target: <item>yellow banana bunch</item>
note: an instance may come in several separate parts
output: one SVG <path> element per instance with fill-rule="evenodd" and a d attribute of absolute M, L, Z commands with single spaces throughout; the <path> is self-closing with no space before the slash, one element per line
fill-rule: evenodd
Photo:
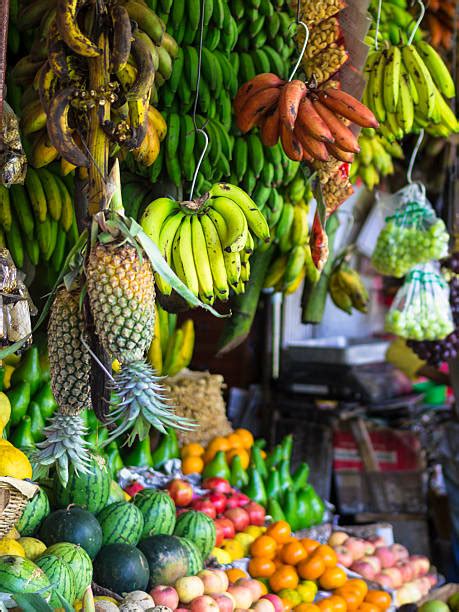
<path fill-rule="evenodd" d="M 189 365 L 193 356 L 195 336 L 194 325 L 192 320 L 188 319 L 178 328 L 176 324 L 177 316 L 163 310 L 156 302 L 155 307 L 155 325 L 154 336 L 148 354 L 148 359 L 155 372 L 159 375 L 173 376 Z"/>
<path fill-rule="evenodd" d="M 350 181 L 355 182 L 359 177 L 367 187 L 371 190 L 380 183 L 381 177 L 387 176 L 394 173 L 393 159 L 403 159 L 403 151 L 400 145 L 396 142 L 391 142 L 384 136 L 378 133 L 372 128 L 364 128 L 361 133 L 358 140 L 360 148 L 360 153 L 356 155 L 350 169 Z"/>
<path fill-rule="evenodd" d="M 369 295 L 367 290 L 363 283 L 361 278 L 357 271 L 351 268 L 343 261 L 332 270 L 330 277 L 328 288 L 331 299 L 336 306 L 348 314 L 352 314 L 352 310 L 355 309 L 362 313 L 366 313 L 368 308 Z"/>

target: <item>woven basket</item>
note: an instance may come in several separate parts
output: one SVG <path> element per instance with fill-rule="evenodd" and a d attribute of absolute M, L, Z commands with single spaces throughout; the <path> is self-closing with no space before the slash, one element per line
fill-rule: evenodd
<path fill-rule="evenodd" d="M 34 495 L 38 487 L 25 481 L 7 477 L 0 478 L 0 538 L 5 537 L 17 523 L 21 517 L 28 500 Z"/>

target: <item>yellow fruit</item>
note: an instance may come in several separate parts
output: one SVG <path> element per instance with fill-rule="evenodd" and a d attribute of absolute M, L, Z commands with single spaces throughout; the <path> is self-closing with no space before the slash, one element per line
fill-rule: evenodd
<path fill-rule="evenodd" d="M 116 359 L 112 362 L 112 368 L 113 372 L 118 373 L 121 371 L 121 366 L 120 362 Z"/>
<path fill-rule="evenodd" d="M 13 446 L 8 440 L 1 438 L 0 439 L 0 446 L 7 446 L 11 447 Z"/>
<path fill-rule="evenodd" d="M 220 547 L 230 555 L 232 561 L 241 559 L 245 556 L 244 549 L 240 542 L 234 539 L 232 540 L 225 539 Z"/>
<path fill-rule="evenodd" d="M 9 400 L 7 396 L 2 392 L 0 392 L 0 434 L 8 422 L 10 418 L 11 414 L 11 405 Z"/>
<path fill-rule="evenodd" d="M 234 539 L 240 543 L 242 547 L 244 552 L 244 556 L 248 556 L 249 551 L 251 543 L 256 539 L 255 537 L 249 534 L 241 532 L 241 533 L 236 534 L 235 538 Z"/>
<path fill-rule="evenodd" d="M 125 500 L 128 501 L 132 498 L 126 491 L 123 491 L 124 493 Z"/>
<path fill-rule="evenodd" d="M 1 445 L 0 448 L 0 477 L 8 476 L 19 479 L 32 479 L 32 467 L 26 455 L 21 451 L 13 446 Z"/>
<path fill-rule="evenodd" d="M 15 369 L 16 368 L 11 365 L 5 364 L 4 369 L 3 388 L 8 389 L 11 387 L 11 378 Z"/>
<path fill-rule="evenodd" d="M 243 532 L 251 536 L 255 539 L 259 537 L 263 532 L 262 527 L 253 525 L 249 525 Z"/>
<path fill-rule="evenodd" d="M 2 538 L 0 541 L 0 556 L 7 555 L 13 555 L 22 557 L 26 557 L 25 551 L 23 547 L 17 540 L 13 539 L 6 538 Z"/>
<path fill-rule="evenodd" d="M 17 540 L 21 537 L 20 534 L 14 526 L 8 533 L 5 537 L 9 539 L 12 539 Z"/>
<path fill-rule="evenodd" d="M 294 608 L 301 603 L 301 599 L 299 594 L 294 589 L 285 588 L 280 590 L 277 594 L 282 600 L 284 604 L 290 608 Z"/>
<path fill-rule="evenodd" d="M 195 443 L 190 443 L 183 446 L 181 450 L 181 458 L 183 459 L 190 456 L 196 457 L 200 457 L 204 454 L 205 450 L 203 446 L 199 444 Z"/>
<path fill-rule="evenodd" d="M 311 603 L 313 602 L 318 589 L 318 588 L 315 582 L 308 580 L 306 580 L 301 582 L 298 586 L 296 590 L 300 596 L 303 603 Z"/>
<path fill-rule="evenodd" d="M 215 558 L 220 565 L 226 565 L 231 563 L 232 561 L 231 555 L 226 551 L 220 548 L 214 547 L 211 552 L 210 556 Z"/>
<path fill-rule="evenodd" d="M 25 556 L 32 561 L 39 557 L 47 548 L 45 544 L 41 541 L 35 538 L 31 537 L 22 537 L 17 540 L 23 548 L 25 552 Z"/>

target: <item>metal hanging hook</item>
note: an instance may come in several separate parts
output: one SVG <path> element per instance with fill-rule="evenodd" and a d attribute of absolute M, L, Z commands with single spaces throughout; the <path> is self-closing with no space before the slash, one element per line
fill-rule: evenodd
<path fill-rule="evenodd" d="M 378 0 L 377 16 L 375 30 L 375 35 L 374 42 L 375 50 L 378 50 L 378 43 L 379 29 L 381 17 L 382 4 L 382 0 Z"/>
<path fill-rule="evenodd" d="M 424 5 L 422 1 L 420 0 L 416 0 L 418 4 L 420 7 L 420 13 L 418 18 L 414 26 L 410 36 L 407 45 L 411 45 L 415 35 L 421 23 L 424 16 L 426 10 Z"/>
<path fill-rule="evenodd" d="M 309 39 L 309 29 L 306 23 L 298 19 L 299 15 L 299 11 L 297 15 L 297 20 L 295 24 L 290 24 L 289 29 L 294 25 L 300 25 L 304 27 L 305 31 L 305 39 L 298 59 L 296 63 L 288 80 L 291 82 L 294 77 L 296 72 L 300 65 L 304 55 Z"/>
<path fill-rule="evenodd" d="M 411 156 L 407 172 L 407 181 L 410 185 L 413 183 L 412 178 L 412 173 L 415 161 L 420 147 L 424 136 L 424 129 L 421 129 L 415 146 L 411 155 Z"/>
<path fill-rule="evenodd" d="M 195 100 L 194 101 L 192 118 L 196 134 L 201 133 L 205 139 L 205 145 L 195 169 L 192 181 L 189 200 L 191 201 L 193 198 L 195 186 L 200 167 L 209 146 L 209 137 L 207 133 L 204 129 L 204 127 L 198 127 L 196 120 L 197 110 L 199 95 L 201 75 L 202 63 L 203 33 L 204 31 L 204 4 L 205 0 L 201 0 L 200 7 L 201 12 L 200 29 L 200 35 L 198 55 L 198 65 Z"/>

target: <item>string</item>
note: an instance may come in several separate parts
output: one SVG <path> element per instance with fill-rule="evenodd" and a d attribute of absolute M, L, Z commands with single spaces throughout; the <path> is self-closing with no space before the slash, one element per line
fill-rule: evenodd
<path fill-rule="evenodd" d="M 407 180 L 408 184 L 412 185 L 412 173 L 415 161 L 424 136 L 424 129 L 421 129 L 415 146 L 411 155 L 411 156 L 407 172 Z"/>
<path fill-rule="evenodd" d="M 196 165 L 192 181 L 189 200 L 191 201 L 193 198 L 194 191 L 197 178 L 201 164 L 206 154 L 209 143 L 209 137 L 204 129 L 198 127 L 196 119 L 201 77 L 202 59 L 203 38 L 204 24 L 204 4 L 205 0 L 201 0 L 200 7 L 201 12 L 200 29 L 200 35 L 198 57 L 198 66 L 195 98 L 193 108 L 193 113 L 192 118 L 196 134 L 201 133 L 204 137 L 205 141 L 205 145 L 200 157 Z"/>
<path fill-rule="evenodd" d="M 413 28 L 413 30 L 411 34 L 407 44 L 411 45 L 415 35 L 425 14 L 425 7 L 422 1 L 421 0 L 417 0 L 418 3 L 420 7 L 420 13 L 418 18 Z"/>
<path fill-rule="evenodd" d="M 382 1 L 383 0 L 378 0 L 377 18 L 376 22 L 375 33 L 375 37 L 374 42 L 375 50 L 378 50 L 378 43 L 379 29 L 381 17 Z"/>
<path fill-rule="evenodd" d="M 302 25 L 305 30 L 305 39 L 298 59 L 295 65 L 289 78 L 289 82 L 292 81 L 297 70 L 300 65 L 302 60 L 308 43 L 309 37 L 309 29 L 307 25 L 302 21 L 297 20 L 296 25 Z M 290 24 L 293 25 L 295 24 Z"/>

